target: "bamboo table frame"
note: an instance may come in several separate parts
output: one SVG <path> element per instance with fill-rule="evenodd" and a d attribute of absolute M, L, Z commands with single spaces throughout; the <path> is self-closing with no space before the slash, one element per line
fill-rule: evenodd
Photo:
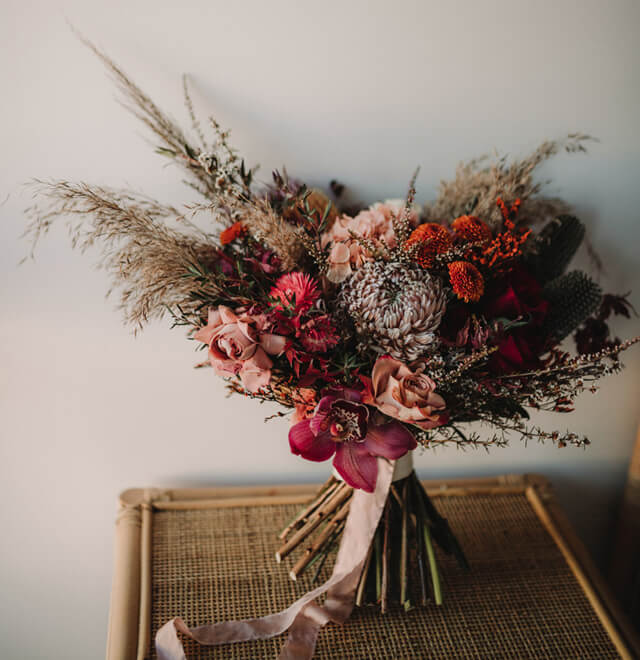
<path fill-rule="evenodd" d="M 229 487 L 186 489 L 128 489 L 120 495 L 115 537 L 115 556 L 106 654 L 107 660 L 144 660 L 147 653 L 151 622 L 151 552 L 153 511 L 184 510 L 277 504 L 303 504 L 317 490 L 316 484 L 252 487 Z M 423 482 L 431 498 L 465 496 L 476 494 L 523 494 L 559 549 L 621 657 L 625 660 L 640 656 L 640 642 L 583 545 L 555 500 L 548 479 L 538 475 L 507 475 L 494 478 L 431 480 Z"/>

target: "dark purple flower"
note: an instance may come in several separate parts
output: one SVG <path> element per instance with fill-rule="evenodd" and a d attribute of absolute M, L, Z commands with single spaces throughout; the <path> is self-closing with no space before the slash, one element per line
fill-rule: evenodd
<path fill-rule="evenodd" d="M 313 461 L 324 461 L 334 456 L 333 465 L 346 482 L 353 487 L 373 493 L 377 478 L 377 456 L 393 459 L 399 458 L 417 446 L 414 436 L 400 423 L 393 420 L 378 425 L 371 417 L 371 409 L 362 403 L 361 393 L 356 390 L 346 389 L 327 391 L 316 407 L 314 415 L 293 425 L 289 433 L 290 446 L 293 453 Z"/>

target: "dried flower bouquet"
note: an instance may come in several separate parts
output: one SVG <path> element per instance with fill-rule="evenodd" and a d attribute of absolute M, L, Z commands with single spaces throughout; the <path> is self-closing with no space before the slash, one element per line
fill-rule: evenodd
<path fill-rule="evenodd" d="M 207 352 L 206 364 L 227 381 L 230 391 L 283 405 L 292 418 L 289 441 L 292 453 L 312 461 L 332 461 L 335 473 L 314 499 L 282 532 L 279 561 L 298 550 L 290 570 L 293 578 L 314 565 L 317 574 L 340 541 L 354 490 L 375 491 L 380 456 L 394 462 L 415 449 L 449 444 L 487 448 L 506 445 L 508 435 L 582 447 L 588 440 L 573 433 L 550 432 L 528 424 L 528 409 L 571 412 L 573 399 L 584 390 L 595 391 L 598 378 L 620 370 L 619 354 L 638 340 L 622 341 L 612 337 L 606 321 L 614 314 L 629 317 L 633 310 L 625 296 L 605 294 L 586 273 L 567 269 L 586 232 L 563 201 L 544 197 L 533 175 L 538 165 L 561 150 L 584 151 L 588 136 L 575 134 L 562 141 L 546 142 L 524 160 L 473 161 L 460 167 L 453 181 L 443 183 L 437 200 L 421 209 L 415 202 L 415 175 L 405 198 L 365 206 L 348 203 L 343 186 L 332 181 L 329 195 L 276 171 L 270 183 L 258 185 L 250 168 L 229 143 L 229 133 L 211 119 L 212 140 L 200 129 L 185 82 L 184 91 L 195 142 L 161 111 L 112 61 L 96 51 L 115 79 L 129 107 L 157 137 L 158 152 L 178 165 L 200 200 L 182 208 L 167 206 L 135 193 L 68 181 L 36 183 L 41 202 L 32 209 L 28 234 L 34 244 L 58 217 L 70 218 L 73 245 L 83 250 L 98 243 L 120 299 L 125 321 L 140 329 L 151 319 L 169 316 L 174 326 L 187 326 L 191 340 Z M 406 607 L 442 597 L 432 542 L 466 562 L 457 542 L 410 469 L 393 484 L 356 588 L 356 603 L 398 601 Z M 494 429 L 488 438 L 465 429 L 470 422 L 483 422 Z M 573 334 L 578 353 L 570 354 L 560 343 Z M 213 223 L 204 230 L 196 223 L 204 216 Z"/>

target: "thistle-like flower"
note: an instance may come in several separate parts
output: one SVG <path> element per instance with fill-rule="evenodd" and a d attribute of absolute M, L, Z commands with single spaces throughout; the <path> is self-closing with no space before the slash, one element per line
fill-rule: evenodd
<path fill-rule="evenodd" d="M 436 331 L 446 308 L 446 295 L 439 280 L 415 264 L 376 261 L 364 263 L 344 284 L 339 299 L 339 305 L 352 320 L 359 338 L 363 345 L 381 354 L 388 354 L 397 359 L 412 361 L 429 352 L 436 340 Z"/>

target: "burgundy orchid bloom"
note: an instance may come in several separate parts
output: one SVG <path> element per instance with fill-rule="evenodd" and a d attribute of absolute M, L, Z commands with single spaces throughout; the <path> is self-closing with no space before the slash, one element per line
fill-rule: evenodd
<path fill-rule="evenodd" d="M 334 456 L 333 465 L 345 481 L 352 487 L 374 492 L 378 470 L 376 457 L 380 456 L 389 459 L 397 459 L 416 447 L 417 443 L 413 434 L 396 420 L 376 425 L 370 417 L 370 409 L 362 403 L 362 394 L 354 389 L 328 390 L 316 407 L 314 415 L 293 425 L 289 432 L 289 440 L 292 453 L 313 461 L 324 461 Z"/>

